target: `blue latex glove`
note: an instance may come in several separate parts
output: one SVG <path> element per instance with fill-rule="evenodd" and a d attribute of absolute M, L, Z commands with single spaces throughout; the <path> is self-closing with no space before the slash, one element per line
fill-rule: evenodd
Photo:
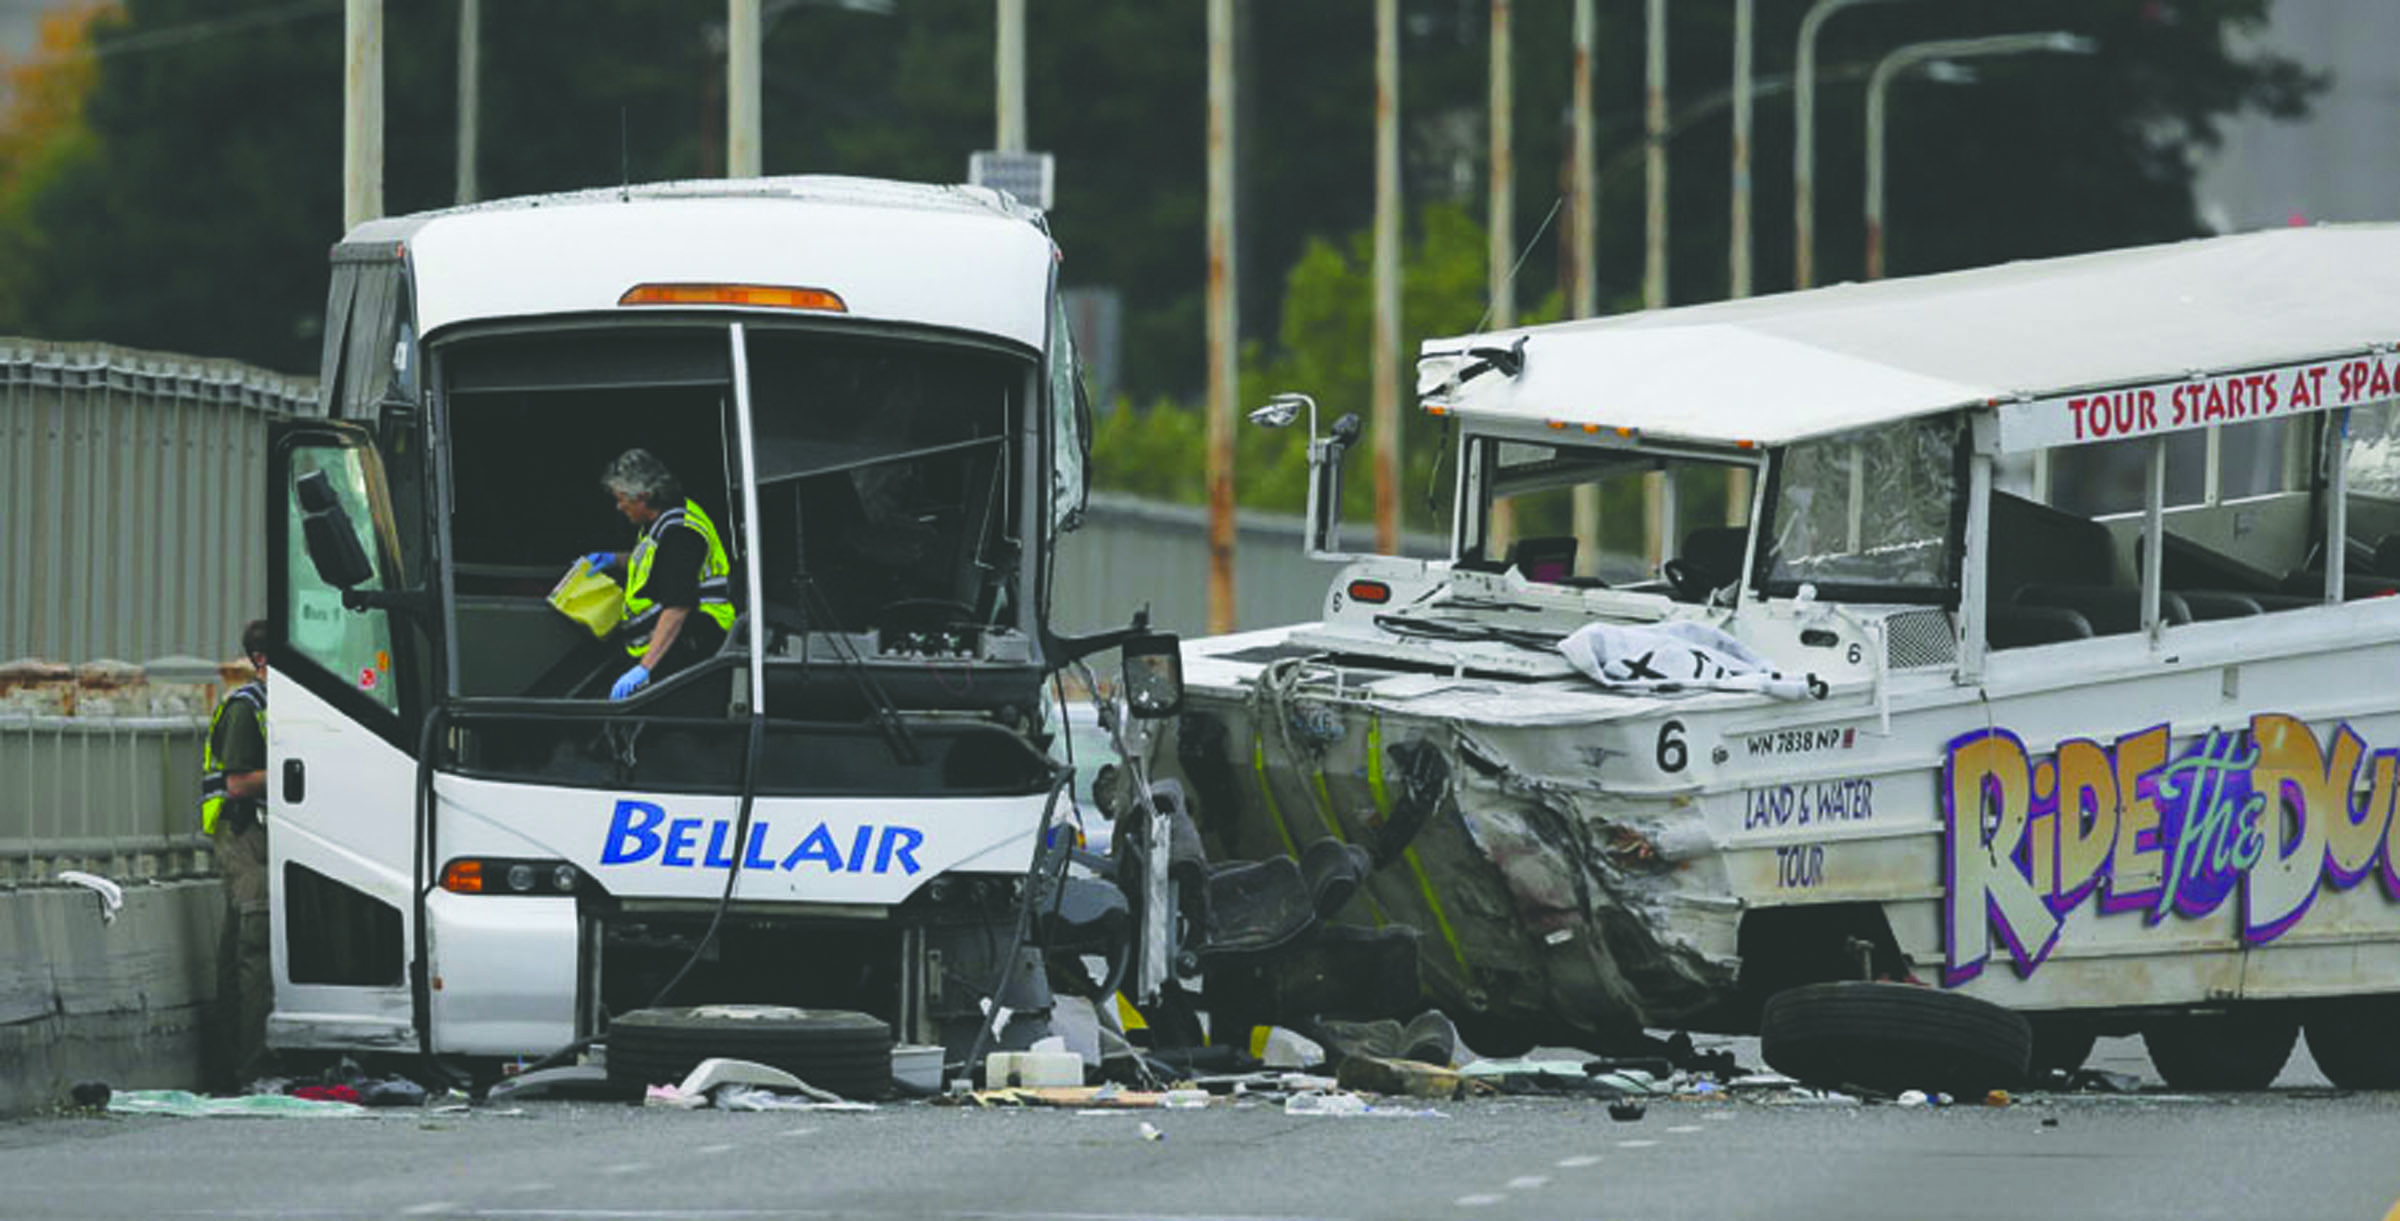
<path fill-rule="evenodd" d="M 622 700 L 628 698 L 646 684 L 651 675 L 647 667 L 637 663 L 628 670 L 616 681 L 611 690 L 610 696 L 611 700 Z"/>
<path fill-rule="evenodd" d="M 608 551 L 596 551 L 583 557 L 590 569 L 596 572 L 603 571 L 614 566 L 617 560 L 616 554 Z"/>

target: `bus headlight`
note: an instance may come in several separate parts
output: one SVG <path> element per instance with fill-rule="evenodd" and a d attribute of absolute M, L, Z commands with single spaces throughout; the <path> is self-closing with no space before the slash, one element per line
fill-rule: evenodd
<path fill-rule="evenodd" d="M 573 864 L 557 861 L 496 858 L 455 858 L 442 867 L 439 882 L 441 889 L 455 894 L 504 896 L 513 895 L 557 897 L 575 895 L 583 885 L 580 872 Z"/>

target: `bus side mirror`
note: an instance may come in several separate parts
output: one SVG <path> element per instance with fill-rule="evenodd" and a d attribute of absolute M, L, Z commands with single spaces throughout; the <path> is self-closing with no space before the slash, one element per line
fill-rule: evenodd
<path fill-rule="evenodd" d="M 371 580 L 375 573 L 358 540 L 357 533 L 323 470 L 302 473 L 295 482 L 295 495 L 301 510 L 305 547 L 320 579 L 329 585 L 347 591 Z"/>
<path fill-rule="evenodd" d="M 1170 633 L 1144 633 L 1127 638 L 1122 647 L 1122 674 L 1128 709 L 1136 719 L 1161 719 L 1177 715 L 1182 707 L 1184 687 L 1178 637 Z"/>

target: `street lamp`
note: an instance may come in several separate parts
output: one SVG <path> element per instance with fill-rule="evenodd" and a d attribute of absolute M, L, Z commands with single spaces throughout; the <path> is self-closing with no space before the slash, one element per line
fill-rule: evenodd
<path fill-rule="evenodd" d="M 1903 72 L 1927 63 L 1977 57 L 2040 52 L 2087 54 L 2096 49 L 2093 40 L 2062 32 L 2003 35 L 1968 39 L 1931 41 L 1903 46 L 1883 57 L 1869 80 L 1866 114 L 1866 258 L 1865 279 L 1881 279 L 1883 274 L 1886 95 L 1890 82 Z"/>
<path fill-rule="evenodd" d="M 1800 24 L 1794 71 L 1794 152 L 1795 288 L 1808 288 L 1814 284 L 1813 255 L 1813 128 L 1816 40 L 1821 27 L 1836 11 L 1877 0 L 1818 0 L 1805 14 Z"/>

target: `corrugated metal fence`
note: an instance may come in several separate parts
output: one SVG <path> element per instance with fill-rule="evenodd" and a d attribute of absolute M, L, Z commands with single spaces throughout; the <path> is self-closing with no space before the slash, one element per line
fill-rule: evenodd
<path fill-rule="evenodd" d="M 1135 610 L 1148 604 L 1154 626 L 1186 636 L 1207 635 L 1208 528 L 1205 507 L 1154 502 L 1122 495 L 1093 494 L 1083 527 L 1062 542 L 1053 597 L 1053 618 L 1062 631 L 1091 631 L 1124 625 Z M 1236 628 L 1242 630 L 1313 620 L 1321 614 L 1329 583 L 1340 564 L 1308 559 L 1302 551 L 1303 521 L 1298 516 L 1245 512 L 1237 514 Z M 1403 554 L 1422 557 L 1447 556 L 1446 538 L 1412 534 L 1403 538 Z M 1363 548 L 1372 542 L 1372 524 L 1352 521 L 1344 534 L 1349 545 Z"/>
<path fill-rule="evenodd" d="M 241 625 L 264 612 L 264 489 L 267 422 L 276 415 L 314 412 L 315 383 L 228 362 L 135 351 L 103 345 L 0 341 L 0 540 L 0 660 L 29 657 L 81 661 L 103 658 L 220 657 L 237 653 Z"/>
<path fill-rule="evenodd" d="M 242 623 L 265 612 L 265 433 L 272 418 L 315 411 L 315 383 L 232 363 L 99 345 L 0 339 L 0 621 L 0 883 L 43 878 L 64 867 L 135 876 L 167 876 L 201 867 L 196 806 L 201 733 L 223 677 L 211 659 L 235 655 Z"/>

